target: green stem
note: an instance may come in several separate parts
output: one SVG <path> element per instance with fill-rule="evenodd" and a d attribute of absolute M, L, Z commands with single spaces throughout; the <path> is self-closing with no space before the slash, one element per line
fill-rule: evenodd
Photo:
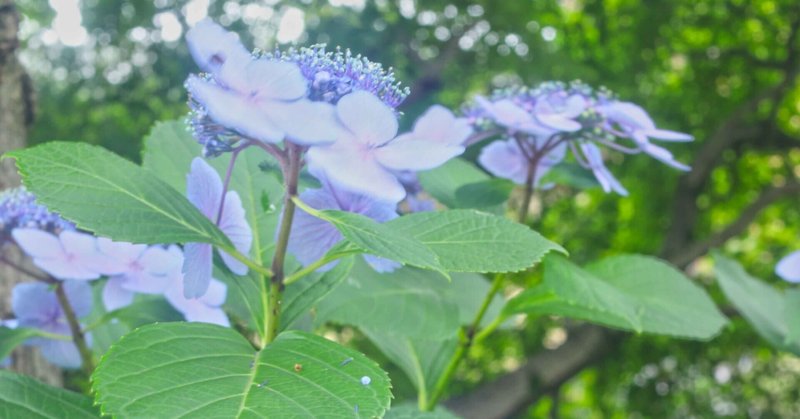
<path fill-rule="evenodd" d="M 286 192 L 284 199 L 283 213 L 271 269 L 271 275 L 265 315 L 266 328 L 264 340 L 264 344 L 269 344 L 277 337 L 280 325 L 280 315 L 282 294 L 285 287 L 285 275 L 284 270 L 285 260 L 291 229 L 296 207 L 294 198 L 297 194 L 300 165 L 301 149 L 286 141 L 287 161 L 284 176 L 284 181 Z"/>
<path fill-rule="evenodd" d="M 258 273 L 264 276 L 270 277 L 273 275 L 273 271 L 265 267 L 254 261 L 231 246 L 221 247 L 220 245 L 221 250 L 233 257 Z"/>
<path fill-rule="evenodd" d="M 466 356 L 467 352 L 475 341 L 475 335 L 496 293 L 501 289 L 504 278 L 504 274 L 498 274 L 495 277 L 490 290 L 484 299 L 478 312 L 470 325 L 466 331 L 461 333 L 461 337 L 457 348 L 444 372 L 437 382 L 424 410 L 429 411 L 433 409 L 443 394 L 462 359 Z"/>
<path fill-rule="evenodd" d="M 299 280 L 323 266 L 327 265 L 327 264 L 339 259 L 354 254 L 345 252 L 346 253 L 340 253 L 326 254 L 321 258 L 314 262 L 290 275 L 285 277 L 284 281 L 284 285 L 289 285 Z"/>
<path fill-rule="evenodd" d="M 72 335 L 72 339 L 76 346 L 80 354 L 82 361 L 82 367 L 89 377 L 95 368 L 93 355 L 87 343 L 78 319 L 68 299 L 63 286 L 63 282 L 59 281 L 55 285 L 55 291 L 60 304 L 68 323 Z"/>

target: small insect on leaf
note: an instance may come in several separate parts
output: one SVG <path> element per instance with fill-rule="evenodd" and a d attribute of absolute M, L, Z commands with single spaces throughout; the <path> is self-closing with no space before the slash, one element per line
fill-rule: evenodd
<path fill-rule="evenodd" d="M 267 379 L 265 379 L 265 380 L 258 384 L 257 386 L 258 388 L 262 388 L 266 386 L 269 380 Z"/>
<path fill-rule="evenodd" d="M 340 366 L 344 366 L 348 364 L 353 361 L 353 359 L 352 357 L 348 357 L 340 363 Z"/>
<path fill-rule="evenodd" d="M 303 368 L 301 364 L 297 363 L 294 366 L 294 370 L 297 372 L 301 372 Z"/>

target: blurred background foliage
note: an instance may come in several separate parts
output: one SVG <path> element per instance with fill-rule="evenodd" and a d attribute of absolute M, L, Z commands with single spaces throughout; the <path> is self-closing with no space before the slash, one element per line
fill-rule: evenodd
<path fill-rule="evenodd" d="M 413 92 L 403 107 L 406 125 L 433 102 L 457 108 L 475 94 L 508 85 L 579 79 L 595 86 L 604 86 L 647 109 L 662 128 L 693 133 L 696 142 L 671 148 L 679 158 L 694 165 L 693 175 L 684 176 L 647 158 L 610 156 L 613 170 L 631 192 L 628 198 L 560 186 L 536 197 L 540 213 L 533 226 L 571 251 L 572 259 L 582 263 L 606 255 L 629 252 L 661 255 L 686 268 L 727 307 L 714 283 L 709 258 L 679 254 L 700 242 L 700 253 L 715 245 L 744 263 L 750 272 L 781 287 L 771 270 L 778 259 L 799 246 L 800 207 L 797 193 L 771 200 L 729 234 L 717 234 L 735 224 L 764 191 L 781 190 L 800 175 L 800 56 L 800 4 L 795 0 L 545 0 L 539 1 L 375 0 L 229 1 L 17 0 L 24 18 L 21 29 L 22 56 L 37 91 L 37 115 L 29 143 L 57 140 L 91 141 L 137 161 L 142 139 L 155 121 L 186 115 L 184 80 L 196 68 L 181 37 L 190 25 L 208 15 L 242 35 L 246 44 L 263 49 L 320 43 L 347 48 L 391 67 Z M 709 344 L 652 337 L 624 338 L 616 351 L 563 386 L 557 396 L 548 396 L 531 406 L 526 415 L 539 416 L 558 410 L 564 417 L 788 417 L 800 411 L 800 359 L 771 349 L 730 309 L 733 325 Z M 518 367 L 530 353 L 560 345 L 569 336 L 561 321 L 554 320 L 527 326 L 521 333 L 503 333 L 479 347 L 460 372 L 452 394 L 467 393 L 480 381 L 495 378 Z M 397 399 L 413 397 L 412 390 L 397 369 L 392 369 Z M 519 275 L 518 285 L 537 280 L 535 275 Z"/>

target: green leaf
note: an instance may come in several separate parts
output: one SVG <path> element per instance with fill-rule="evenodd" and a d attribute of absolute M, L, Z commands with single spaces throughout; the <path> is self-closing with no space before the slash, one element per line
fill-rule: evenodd
<path fill-rule="evenodd" d="M 511 272 L 523 270 L 539 262 L 544 255 L 553 250 L 567 253 L 562 247 L 548 240 L 526 226 L 504 218 L 472 210 L 451 210 L 438 212 L 423 212 L 406 215 L 386 223 L 387 227 L 411 236 L 429 248 L 438 256 L 439 262 L 445 270 L 453 272 Z"/>
<path fill-rule="evenodd" d="M 100 418 L 99 414 L 93 406 L 90 398 L 83 395 L 58 388 L 46 385 L 29 377 L 0 370 L 0 418 L 49 418 L 53 419 L 66 418 Z"/>
<path fill-rule="evenodd" d="M 524 313 L 532 315 L 558 315 L 590 321 L 608 326 L 637 331 L 641 331 L 642 326 L 637 313 L 640 308 L 638 302 L 613 287 L 604 281 L 558 255 L 551 255 L 544 262 L 544 281 L 540 286 L 527 290 L 508 302 L 503 311 L 505 315 Z"/>
<path fill-rule="evenodd" d="M 560 257 L 549 257 L 545 263 L 544 281 L 542 285 L 524 292 L 507 304 L 504 314 L 523 313 L 542 315 L 553 314 L 576 318 L 627 330 L 703 340 L 713 338 L 727 322 L 703 289 L 672 267 L 654 258 L 635 255 L 626 255 L 608 258 L 584 270 Z"/>
<path fill-rule="evenodd" d="M 182 195 L 146 170 L 102 148 L 84 143 L 51 142 L 31 148 L 15 151 L 7 154 L 15 159 L 24 183 L 28 189 L 35 193 L 39 202 L 77 224 L 81 228 L 116 240 L 150 244 L 165 243 L 205 242 L 232 249 L 229 239 L 209 220 L 205 217 Z"/>
<path fill-rule="evenodd" d="M 785 321 L 787 325 L 788 331 L 786 338 L 786 344 L 800 347 L 800 289 L 788 289 L 785 294 Z"/>
<path fill-rule="evenodd" d="M 190 169 L 191 161 L 202 154 L 202 147 L 193 137 L 185 122 L 180 120 L 157 122 L 143 141 L 142 166 L 147 169 L 182 194 L 186 192 L 186 178 Z"/>
<path fill-rule="evenodd" d="M 459 158 L 454 158 L 438 168 L 428 171 L 420 172 L 418 175 L 419 180 L 426 192 L 428 193 L 441 203 L 449 208 L 460 208 L 460 204 L 456 194 L 458 189 L 466 185 L 491 180 L 490 176 L 466 160 Z"/>
<path fill-rule="evenodd" d="M 498 178 L 493 178 L 487 180 L 466 184 L 456 189 L 455 196 L 458 208 L 475 209 L 482 209 L 495 207 L 504 204 L 508 199 L 510 194 L 516 185 L 507 180 Z"/>
<path fill-rule="evenodd" d="M 37 329 L 27 328 L 11 328 L 0 326 L 0 361 L 1 361 L 8 357 L 15 348 L 24 343 L 27 339 L 41 335 Z"/>
<path fill-rule="evenodd" d="M 716 336 L 727 321 L 703 288 L 687 277 L 683 273 L 664 262 L 655 258 L 639 255 L 622 255 L 604 259 L 597 263 L 590 265 L 587 269 L 622 292 L 638 301 L 643 309 L 638 312 L 644 332 L 651 333 L 706 340 Z"/>
<path fill-rule="evenodd" d="M 282 330 L 290 327 L 295 320 L 310 309 L 314 305 L 326 296 L 344 281 L 348 276 L 353 266 L 353 258 L 349 257 L 339 261 L 338 265 L 329 271 L 322 273 L 318 273 L 306 276 L 297 282 L 287 286 L 281 303 L 282 309 L 280 321 Z"/>
<path fill-rule="evenodd" d="M 403 268 L 392 273 L 382 274 L 375 273 L 363 260 L 357 260 L 349 278 L 318 304 L 316 323 L 321 324 L 327 321 L 384 331 L 391 334 L 423 338 L 433 336 L 445 337 L 454 335 L 459 326 L 458 307 L 454 302 L 444 300 L 439 288 L 448 283 L 444 278 L 431 272 L 412 268 Z"/>
<path fill-rule="evenodd" d="M 794 342 L 788 343 L 790 334 L 789 329 L 785 320 L 787 314 L 785 298 L 780 292 L 761 281 L 752 277 L 735 261 L 725 257 L 719 253 L 715 253 L 714 257 L 717 280 L 724 294 L 736 308 L 743 317 L 751 324 L 762 337 L 776 347 L 800 355 L 800 343 Z"/>
<path fill-rule="evenodd" d="M 544 175 L 541 181 L 544 184 L 552 183 L 571 186 L 580 189 L 589 189 L 600 185 L 590 170 L 587 170 L 579 164 L 568 162 L 561 162 Z"/>
<path fill-rule="evenodd" d="M 378 223 L 368 217 L 354 213 L 335 210 L 314 211 L 313 215 L 330 222 L 341 232 L 343 236 L 362 251 L 406 264 L 440 272 L 444 276 L 449 277 L 440 264 L 437 255 L 426 246 L 407 234 L 385 224 Z"/>
<path fill-rule="evenodd" d="M 237 418 L 246 417 L 379 417 L 388 409 L 391 396 L 389 378 L 377 365 L 362 354 L 315 335 L 296 331 L 284 332 L 263 350 L 256 352 L 244 338 L 233 330 L 215 325 L 199 323 L 162 323 L 143 327 L 127 335 L 111 348 L 92 376 L 93 388 L 103 413 L 117 417 L 148 417 L 171 418 L 188 416 Z M 362 384 L 362 377 L 370 377 L 370 384 Z"/>
<path fill-rule="evenodd" d="M 399 405 L 391 407 L 384 417 L 384 419 L 458 419 L 458 417 L 441 406 L 437 406 L 435 410 L 426 412 L 420 411 L 418 407 L 409 403 L 404 403 Z"/>
<path fill-rule="evenodd" d="M 247 275 L 241 276 L 235 275 L 225 267 L 222 267 L 215 259 L 214 277 L 227 284 L 227 297 L 224 305 L 227 310 L 235 316 L 247 322 L 249 328 L 256 331 L 260 336 L 264 336 L 265 325 L 264 324 L 264 309 L 266 302 L 262 299 L 266 298 L 264 279 L 257 272 L 250 270 Z"/>

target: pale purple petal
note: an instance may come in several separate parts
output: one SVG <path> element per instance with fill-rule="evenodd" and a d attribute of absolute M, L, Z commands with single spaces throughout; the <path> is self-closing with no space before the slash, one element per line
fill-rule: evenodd
<path fill-rule="evenodd" d="M 92 288 L 88 283 L 81 281 L 68 281 L 64 281 L 64 288 L 66 296 L 72 307 L 74 312 L 78 318 L 81 318 L 87 316 L 92 312 L 93 300 Z"/>
<path fill-rule="evenodd" d="M 236 249 L 241 253 L 246 255 L 250 253 L 253 237 L 253 233 L 247 221 L 244 209 L 239 194 L 233 191 L 229 191 L 226 195 L 224 207 L 219 226 L 222 231 L 231 241 Z M 243 263 L 224 252 L 219 253 L 227 267 L 234 273 L 238 275 L 243 275 L 247 274 L 248 270 L 247 266 Z"/>
<path fill-rule="evenodd" d="M 670 166 L 679 170 L 688 171 L 692 169 L 688 166 L 675 160 L 671 152 L 665 148 L 649 143 L 647 143 L 640 146 L 640 147 L 644 152 L 658 160 Z"/>
<path fill-rule="evenodd" d="M 336 109 L 333 105 L 323 102 L 317 102 L 302 99 L 294 102 L 279 105 L 271 104 L 269 108 L 269 118 L 286 133 L 287 137 L 294 143 L 302 145 L 321 145 L 333 143 L 341 134 L 343 128 L 337 118 Z"/>
<path fill-rule="evenodd" d="M 575 94 L 568 97 L 561 112 L 565 117 L 570 118 L 575 118 L 581 115 L 586 109 L 588 104 L 586 99 L 583 95 Z"/>
<path fill-rule="evenodd" d="M 213 120 L 256 140 L 269 143 L 276 143 L 283 140 L 285 132 L 273 123 L 263 104 L 251 97 L 233 91 L 227 90 L 220 86 L 192 75 L 187 81 L 187 88 L 194 99 L 201 103 Z"/>
<path fill-rule="evenodd" d="M 559 114 L 537 114 L 536 117 L 539 122 L 548 127 L 559 131 L 570 132 L 578 131 L 582 128 L 581 124 L 573 120 Z"/>
<path fill-rule="evenodd" d="M 46 339 L 37 344 L 43 357 L 51 363 L 65 369 L 75 369 L 80 368 L 82 362 L 80 354 L 75 344 L 71 341 L 50 339 Z"/>
<path fill-rule="evenodd" d="M 147 245 L 122 242 L 115 242 L 107 238 L 101 237 L 97 239 L 98 256 L 96 261 L 91 262 L 90 267 L 104 275 L 118 275 L 127 271 L 130 265 L 136 261 L 142 254 L 147 249 Z"/>
<path fill-rule="evenodd" d="M 187 176 L 187 197 L 192 204 L 199 209 L 201 213 L 211 220 L 216 220 L 217 214 L 219 210 L 223 186 L 219 174 L 207 163 L 203 159 L 198 157 L 192 161 L 190 173 Z"/>
<path fill-rule="evenodd" d="M 165 292 L 165 298 L 175 309 L 183 314 L 187 321 L 194 322 L 204 322 L 218 324 L 224 326 L 230 326 L 229 320 L 220 307 L 224 302 L 226 295 L 226 285 L 212 278 L 209 284 L 207 296 L 197 299 L 189 299 L 184 296 L 185 292 L 183 288 L 184 283 L 178 276 L 173 286 Z"/>
<path fill-rule="evenodd" d="M 12 231 L 12 235 L 17 245 L 29 256 L 33 258 L 54 259 L 62 257 L 64 252 L 58 237 L 50 233 L 38 229 L 18 228 Z"/>
<path fill-rule="evenodd" d="M 653 138 L 664 141 L 683 142 L 688 142 L 693 140 L 695 138 L 692 136 L 687 134 L 674 131 L 658 129 L 650 129 L 643 132 L 648 137 Z"/>
<path fill-rule="evenodd" d="M 791 253 L 785 257 L 776 265 L 775 270 L 776 274 L 786 281 L 796 283 L 800 283 L 800 251 L 796 251 Z"/>
<path fill-rule="evenodd" d="M 107 311 L 111 311 L 130 305 L 133 301 L 135 293 L 122 287 L 123 280 L 117 277 L 113 277 L 108 280 L 103 289 L 102 298 L 103 303 Z"/>
<path fill-rule="evenodd" d="M 227 292 L 227 288 L 226 284 L 218 280 L 212 278 L 211 282 L 210 282 L 208 291 L 198 300 L 202 302 L 206 305 L 212 307 L 221 307 L 226 300 Z"/>
<path fill-rule="evenodd" d="M 614 102 L 598 108 L 600 111 L 605 114 L 608 119 L 624 127 L 650 130 L 655 128 L 655 124 L 645 110 L 637 105 L 629 102 Z"/>
<path fill-rule="evenodd" d="M 296 100 L 307 95 L 307 83 L 300 70 L 296 64 L 287 62 L 262 59 L 250 61 L 245 67 L 245 71 L 248 89 L 244 94 L 260 99 L 288 101 Z"/>
<path fill-rule="evenodd" d="M 337 116 L 345 128 L 354 134 L 355 138 L 361 143 L 376 146 L 387 142 L 396 136 L 398 129 L 398 122 L 394 111 L 373 94 L 363 91 L 357 91 L 341 98 L 337 104 L 336 109 Z"/>
<path fill-rule="evenodd" d="M 230 327 L 230 322 L 223 309 L 215 307 L 210 307 L 199 303 L 189 305 L 184 313 L 183 313 L 186 320 L 190 322 L 198 322 L 214 324 L 226 327 Z"/>
<path fill-rule="evenodd" d="M 463 118 L 456 118 L 454 114 L 446 108 L 440 105 L 434 105 L 427 110 L 423 115 L 419 117 L 415 123 L 413 131 L 413 137 L 417 139 L 441 143 L 454 146 L 462 145 L 465 140 L 469 137 L 473 130 L 471 126 L 467 120 Z"/>
<path fill-rule="evenodd" d="M 212 274 L 213 268 L 213 248 L 210 244 L 202 243 L 187 243 L 184 247 L 184 261 L 183 265 L 184 281 L 184 294 L 185 298 L 199 298 L 207 291 Z"/>
<path fill-rule="evenodd" d="M 332 224 L 311 215 L 299 208 L 295 214 L 290 233 L 290 238 L 287 249 L 302 265 L 307 266 L 324 256 L 334 245 L 342 240 L 342 235 Z M 323 189 L 307 190 L 300 194 L 300 199 L 306 204 L 315 209 L 341 209 L 334 196 Z M 332 268 L 334 264 L 324 266 L 320 271 L 326 271 Z"/>
<path fill-rule="evenodd" d="M 416 171 L 429 170 L 438 167 L 454 157 L 463 153 L 465 149 L 461 146 L 453 146 L 443 143 L 439 143 L 421 139 L 416 139 L 409 134 L 405 134 L 398 137 L 387 145 L 377 148 L 374 152 L 375 157 L 380 164 L 392 170 L 409 170 Z"/>
<path fill-rule="evenodd" d="M 251 56 L 241 43 L 238 36 L 234 33 L 227 31 L 220 26 L 208 18 L 196 23 L 194 27 L 189 30 L 186 35 L 187 43 L 190 51 L 196 63 L 204 70 L 213 73 L 217 72 L 231 57 Z"/>
<path fill-rule="evenodd" d="M 308 151 L 307 158 L 312 172 L 323 174 L 326 178 L 338 188 L 356 193 L 362 193 L 383 201 L 400 202 L 405 196 L 405 190 L 398 180 L 382 166 L 376 163 L 371 152 L 359 149 L 362 145 L 357 143 L 340 140 L 331 146 L 319 147 L 313 147 Z"/>
<path fill-rule="evenodd" d="M 580 146 L 593 173 L 605 192 L 609 192 L 613 191 L 623 196 L 627 196 L 628 192 L 606 167 L 604 163 L 600 149 L 595 145 L 591 143 L 581 143 Z"/>
<path fill-rule="evenodd" d="M 155 275 L 166 275 L 180 268 L 183 261 L 183 257 L 181 253 L 172 251 L 159 246 L 151 246 L 144 251 L 138 261 L 143 267 L 145 271 Z"/>
<path fill-rule="evenodd" d="M 487 170 L 495 176 L 511 180 L 517 184 L 524 184 L 527 176 L 528 164 L 527 160 L 520 150 L 518 144 L 512 139 L 501 141 L 496 141 L 483 148 L 478 159 L 479 163 Z"/>
<path fill-rule="evenodd" d="M 24 324 L 34 322 L 38 324 L 48 323 L 59 317 L 61 313 L 60 307 L 57 299 L 55 293 L 51 291 L 47 285 L 43 283 L 31 282 L 22 283 L 16 284 L 12 290 L 11 302 L 12 310 L 16 318 Z"/>

